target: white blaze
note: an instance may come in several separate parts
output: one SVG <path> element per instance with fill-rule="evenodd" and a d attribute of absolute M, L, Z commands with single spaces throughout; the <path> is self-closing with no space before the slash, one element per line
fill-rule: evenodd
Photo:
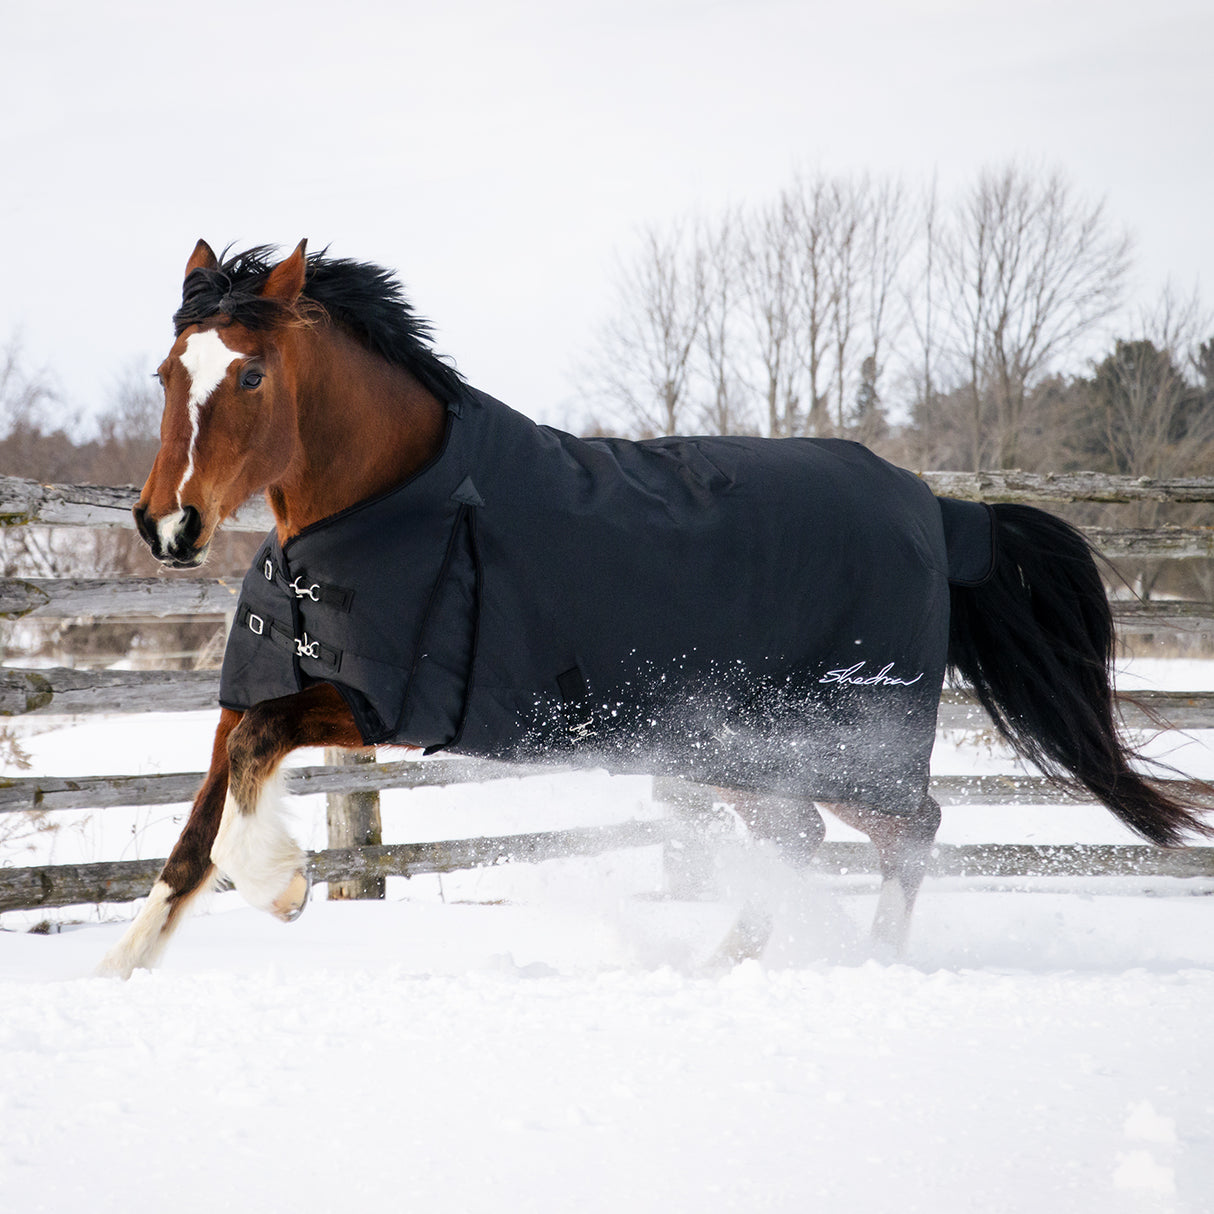
<path fill-rule="evenodd" d="M 216 330 L 207 330 L 191 334 L 179 359 L 190 379 L 190 387 L 187 402 L 191 431 L 186 468 L 177 491 L 178 506 L 182 505 L 182 494 L 194 471 L 194 456 L 200 425 L 201 409 L 224 378 L 232 362 L 248 356 L 227 347 Z"/>
<path fill-rule="evenodd" d="M 178 528 L 182 525 L 185 515 L 183 509 L 178 509 L 158 520 L 157 525 L 161 546 L 167 551 L 177 535 Z M 181 491 L 185 483 L 184 478 L 178 492 L 178 500 L 180 504 Z"/>

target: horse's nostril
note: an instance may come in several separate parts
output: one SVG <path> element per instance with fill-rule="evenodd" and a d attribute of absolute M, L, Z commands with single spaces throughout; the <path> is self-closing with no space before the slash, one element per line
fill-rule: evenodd
<path fill-rule="evenodd" d="M 147 508 L 140 504 L 136 504 L 132 510 L 133 516 L 138 533 L 146 539 L 148 530 L 146 522 Z"/>
<path fill-rule="evenodd" d="M 148 507 L 138 504 L 132 509 L 137 531 L 150 548 L 153 556 L 160 561 L 183 567 L 199 563 L 201 556 L 198 544 L 203 528 L 203 519 L 199 510 L 191 506 L 184 506 L 159 519 L 152 516 Z"/>
<path fill-rule="evenodd" d="M 178 535 L 177 546 L 191 549 L 195 547 L 202 530 L 202 519 L 199 511 L 191 506 L 184 506 L 183 511 L 183 518 Z"/>
<path fill-rule="evenodd" d="M 148 507 L 138 503 L 132 510 L 137 532 L 144 541 L 155 550 L 157 538 L 155 527 L 148 522 Z"/>

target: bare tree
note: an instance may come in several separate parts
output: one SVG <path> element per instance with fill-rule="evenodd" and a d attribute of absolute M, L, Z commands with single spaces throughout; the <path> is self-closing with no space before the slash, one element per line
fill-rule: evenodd
<path fill-rule="evenodd" d="M 74 462 L 76 447 L 72 435 L 79 427 L 79 415 L 68 412 L 53 385 L 49 371 L 28 368 L 19 339 L 13 338 L 0 352 L 0 473 L 48 481 L 69 480 L 65 470 Z"/>
<path fill-rule="evenodd" d="M 971 442 L 974 467 L 987 462 L 1008 468 L 1017 464 L 1032 386 L 1119 304 L 1131 246 L 1127 237 L 1112 230 L 1101 203 L 1091 204 L 1077 197 L 1058 172 L 1041 181 L 1014 164 L 997 171 L 985 171 L 957 207 L 941 245 L 943 282 L 953 333 L 953 353 L 964 369 L 971 398 Z"/>
<path fill-rule="evenodd" d="M 6 433 L 11 433 L 14 428 L 23 425 L 31 427 L 40 426 L 45 422 L 50 406 L 54 404 L 56 397 L 45 372 L 34 372 L 26 367 L 20 340 L 13 336 L 0 351 L 0 427 Z"/>
<path fill-rule="evenodd" d="M 708 222 L 692 220 L 644 232 L 638 257 L 619 277 L 616 319 L 604 329 L 595 381 L 630 433 L 662 434 L 687 425 L 776 436 L 842 434 L 870 441 L 885 435 L 889 368 L 912 385 L 906 415 L 919 436 L 890 436 L 906 453 L 956 466 L 1010 466 L 1037 455 L 1035 434 L 1069 394 L 1056 376 L 1117 302 L 1129 258 L 1129 242 L 1106 221 L 1103 208 L 1076 197 L 1061 175 L 1039 177 L 1016 166 L 985 173 L 951 205 L 940 202 L 934 182 L 921 204 L 912 202 L 900 181 L 803 173 L 773 201 Z"/>
<path fill-rule="evenodd" d="M 739 331 L 743 275 L 742 270 L 742 223 L 738 212 L 727 212 L 714 227 L 704 222 L 697 225 L 695 266 L 701 277 L 699 294 L 702 301 L 701 332 L 698 344 L 705 385 L 706 398 L 698 420 L 709 433 L 742 433 L 755 428 L 737 364 L 742 355 Z"/>
<path fill-rule="evenodd" d="M 1181 299 L 1169 285 L 1152 308 L 1140 311 L 1129 337 L 1116 341 L 1113 351 L 1097 364 L 1091 390 L 1097 430 L 1113 470 L 1135 476 L 1171 476 L 1194 472 L 1214 445 L 1214 418 L 1189 374 L 1197 364 L 1201 338 L 1211 327 L 1210 319 L 1204 315 L 1196 295 Z"/>
<path fill-rule="evenodd" d="M 835 403 L 835 433 L 844 434 L 848 427 L 849 384 L 852 378 L 853 342 L 857 334 L 857 313 L 862 304 L 859 298 L 867 271 L 867 226 L 868 180 L 840 178 L 830 181 L 828 196 L 828 241 L 825 260 L 828 295 L 828 325 L 834 365 L 833 372 Z"/>
<path fill-rule="evenodd" d="M 798 319 L 800 283 L 794 203 L 786 193 L 773 203 L 760 208 L 743 221 L 739 253 L 740 309 L 748 341 L 751 391 L 764 403 L 763 431 L 774 438 L 802 432 L 802 400 L 803 336 Z"/>
<path fill-rule="evenodd" d="M 129 365 L 114 383 L 109 403 L 97 419 L 97 440 L 92 470 L 87 475 L 97 483 L 112 485 L 125 484 L 141 486 L 150 469 L 159 445 L 160 420 L 164 405 L 163 390 L 141 362 Z"/>
<path fill-rule="evenodd" d="M 801 177 L 773 203 L 757 211 L 747 224 L 744 244 L 742 301 L 752 343 L 756 389 L 766 402 L 766 432 L 773 436 L 838 433 L 846 430 L 853 398 L 852 386 L 860 381 L 864 359 L 874 353 L 856 348 L 864 320 L 883 322 L 871 309 L 875 301 L 884 307 L 888 282 L 874 294 L 868 292 L 878 229 L 872 222 L 869 179 L 830 178 L 819 174 Z"/>
<path fill-rule="evenodd" d="M 69 479 L 63 473 L 73 465 L 76 445 L 60 421 L 52 416 L 62 409 L 46 372 L 28 368 L 19 340 L 14 336 L 0 352 L 0 474 L 50 481 Z M 23 526 L 0 528 L 0 571 L 6 576 L 52 576 L 60 570 L 64 557 L 56 549 L 51 528 Z"/>
<path fill-rule="evenodd" d="M 884 424 L 881 383 L 889 345 L 899 337 L 906 318 L 904 303 L 907 294 L 898 289 L 912 244 L 911 214 L 905 190 L 900 180 L 888 180 L 867 186 L 864 212 L 863 251 L 867 353 L 861 363 L 856 412 L 857 437 L 864 442 L 872 442 Z"/>
<path fill-rule="evenodd" d="M 828 350 L 831 342 L 832 316 L 836 309 L 837 271 L 833 272 L 837 198 L 829 180 L 820 175 L 798 179 L 787 210 L 796 242 L 800 289 L 799 303 L 800 351 L 807 377 L 808 413 L 804 432 L 820 435 L 830 434 Z"/>
<path fill-rule="evenodd" d="M 621 266 L 616 277 L 616 315 L 605 325 L 600 338 L 596 372 L 601 395 L 622 411 L 622 421 L 630 430 L 649 435 L 675 433 L 690 410 L 694 349 L 703 327 L 705 275 L 698 263 L 702 254 L 683 223 L 664 230 L 652 226 L 641 233 L 641 247 L 631 264 Z"/>
<path fill-rule="evenodd" d="M 930 411 L 935 391 L 933 373 L 933 361 L 936 339 L 933 304 L 933 285 L 937 271 L 937 255 L 939 224 L 937 181 L 933 175 L 930 191 L 925 200 L 922 230 L 924 241 L 923 303 L 922 324 L 919 330 L 923 354 L 922 399 Z"/>

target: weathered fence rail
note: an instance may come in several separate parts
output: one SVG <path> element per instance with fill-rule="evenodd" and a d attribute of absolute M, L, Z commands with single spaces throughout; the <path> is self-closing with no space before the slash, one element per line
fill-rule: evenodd
<path fill-rule="evenodd" d="M 448 873 L 476 867 L 600 854 L 608 851 L 681 842 L 688 838 L 687 825 L 666 819 L 518 835 L 327 850 L 309 853 L 308 868 L 313 881 L 329 882 Z M 1164 850 L 1144 845 L 938 845 L 929 863 L 929 875 L 936 877 L 1028 878 L 1117 876 L 1214 879 L 1214 847 Z M 143 860 L 0 869 L 0 911 L 49 909 L 88 903 L 132 901 L 145 896 L 165 860 Z M 815 859 L 816 870 L 833 875 L 869 875 L 875 871 L 870 844 L 837 842 L 823 845 Z"/>
<path fill-rule="evenodd" d="M 234 608 L 241 580 L 167 577 L 114 579 L 0 578 L 0 619 L 93 617 L 148 618 L 209 615 L 221 618 Z M 1160 501 L 1194 503 L 1214 502 L 1214 478 L 1149 479 L 1086 473 L 1034 474 L 1011 471 L 978 473 L 926 472 L 921 476 L 936 492 L 977 500 L 1025 502 L 1105 502 Z M 0 477 L 0 527 L 24 524 L 131 527 L 136 489 L 81 485 L 48 485 L 13 477 Z M 1214 557 L 1214 527 L 1163 526 L 1155 528 L 1088 528 L 1086 532 L 1103 555 L 1112 558 L 1192 559 Z M 1214 604 L 1203 602 L 1118 602 L 1113 607 L 1120 625 L 1125 628 L 1195 627 L 1214 624 Z M 274 524 L 266 504 L 251 500 L 224 526 L 232 530 L 264 532 Z"/>
<path fill-rule="evenodd" d="M 309 857 L 313 879 L 328 882 L 416 874 L 678 841 L 687 824 L 668 820 L 480 839 L 325 850 Z M 235 606 L 241 580 L 167 577 L 108 579 L 0 579 L 0 619 L 102 618 L 131 620 L 228 616 Z M 215 671 L 105 671 L 0 668 L 0 716 L 197 710 L 214 708 L 219 680 Z M 1142 846 L 984 846 L 938 847 L 932 872 L 997 878 L 1072 875 L 1214 876 L 1214 847 L 1165 852 Z M 1214 478 L 1146 479 L 1083 473 L 1049 475 L 1012 472 L 922 474 L 936 493 L 975 500 L 1023 502 L 1133 502 L 1214 503 Z M 202 779 L 201 772 L 71 778 L 40 776 L 0 779 L 0 814 L 34 810 L 69 810 L 188 803 Z M 65 906 L 85 902 L 124 901 L 143 896 L 163 862 L 155 860 L 0 869 L 0 910 Z M 445 759 L 297 768 L 284 773 L 291 794 L 365 792 L 517 777 L 555 769 Z M 135 489 L 47 484 L 0 476 L 0 526 L 131 527 Z M 1186 559 L 1214 556 L 1214 527 L 1163 527 L 1151 529 L 1091 528 L 1087 533 L 1108 557 Z M 1000 776 L 934 778 L 932 792 L 945 805 L 1026 803 L 1082 799 L 1041 778 Z M 1121 713 L 1130 728 L 1214 728 L 1214 692 L 1148 692 L 1122 698 Z M 1214 602 L 1115 602 L 1112 610 L 1122 630 L 1205 630 L 1214 625 Z M 969 695 L 948 690 L 941 703 L 940 726 L 946 730 L 987 730 L 991 723 Z M 841 874 L 872 870 L 872 853 L 867 844 L 832 844 L 821 850 L 820 868 Z M 236 530 L 265 532 L 273 523 L 265 504 L 252 501 L 226 525 Z M 707 814 L 718 791 L 689 785 L 671 799 Z"/>
<path fill-rule="evenodd" d="M 323 850 L 309 854 L 309 871 L 314 881 L 333 882 L 367 877 L 414 876 L 490 866 L 510 861 L 534 862 L 552 858 L 597 854 L 618 849 L 659 844 L 671 839 L 671 824 L 663 820 L 495 837 L 484 837 L 428 843 Z M 145 896 L 165 861 L 160 859 L 0 869 L 0 910 L 55 908 L 85 903 L 130 901 Z"/>
<path fill-rule="evenodd" d="M 175 712 L 209 709 L 217 705 L 218 671 L 95 671 L 57 667 L 37 670 L 0 668 L 0 716 L 15 716 L 38 712 L 57 715 L 152 711 Z"/>
<path fill-rule="evenodd" d="M 127 712 L 191 712 L 216 707 L 219 682 L 218 671 L 96 671 L 56 667 L 36 670 L 0 668 L 0 717 L 33 714 L 66 716 Z M 1171 727 L 1180 728 L 1214 728 L 1214 692 L 1170 692 L 1142 691 L 1126 694 L 1119 701 L 1125 723 L 1131 728 Z M 942 696 L 939 720 L 941 729 L 989 729 L 990 721 L 969 693 L 946 690 Z"/>
<path fill-rule="evenodd" d="M 38 578 L 20 579 L 0 579 L 0 619 L 98 617 L 130 619 L 178 616 L 222 616 L 234 610 L 241 588 L 241 579 L 129 578 L 104 579 Z"/>
<path fill-rule="evenodd" d="M 58 525 L 84 527 L 109 526 L 133 528 L 131 511 L 138 498 L 138 490 L 132 486 L 112 487 L 108 486 L 48 484 L 17 477 L 0 476 L 0 526 L 31 525 Z M 272 515 L 264 502 L 257 498 L 248 502 L 223 525 L 233 530 L 265 532 L 273 526 Z"/>
<path fill-rule="evenodd" d="M 924 471 L 920 475 L 935 493 L 964 499 L 1030 503 L 1089 502 L 1114 504 L 1148 501 L 1178 503 L 1214 503 L 1214 477 L 1164 478 L 1132 477 L 1090 472 L 1036 473 L 1013 470 L 980 472 Z M 134 487 L 46 484 L 22 478 L 0 476 L 0 526 L 32 524 L 132 527 L 131 510 L 139 494 Z M 248 502 L 225 526 L 231 529 L 266 532 L 273 524 L 270 512 L 261 500 Z"/>
<path fill-rule="evenodd" d="M 100 617 L 128 620 L 177 617 L 224 616 L 234 609 L 240 591 L 241 579 L 129 578 L 103 579 L 44 578 L 0 579 L 0 620 Z M 1112 607 L 1120 627 L 1150 631 L 1163 627 L 1186 628 L 1214 624 L 1214 604 L 1202 601 L 1150 601 L 1116 600 Z M 1214 530 L 1209 537 L 1203 534 L 1199 541 L 1177 541 L 1175 549 L 1165 554 L 1162 548 L 1156 555 L 1175 558 L 1214 555 Z"/>
<path fill-rule="evenodd" d="M 1066 473 L 1037 473 L 1009 470 L 976 472 L 931 471 L 920 474 L 936 494 L 972 500 L 1036 503 L 1086 502 L 1116 504 L 1148 501 L 1184 504 L 1214 502 L 1214 477 L 1157 478 L 1124 476 L 1082 471 Z"/>
<path fill-rule="evenodd" d="M 205 776 L 203 772 L 75 777 L 32 776 L 0 778 L 0 814 L 177 804 L 190 802 Z M 556 774 L 570 769 L 555 765 L 519 765 L 469 759 L 437 759 L 429 762 L 403 761 L 376 763 L 352 771 L 346 766 L 318 766 L 287 769 L 284 774 L 284 789 L 290 795 L 308 795 L 344 792 L 379 792 Z M 1064 801 L 1081 803 L 1090 799 L 1082 792 L 1046 778 L 1019 775 L 933 776 L 931 793 L 943 805 L 1037 803 Z M 1163 780 L 1179 789 L 1187 787 L 1183 780 Z"/>

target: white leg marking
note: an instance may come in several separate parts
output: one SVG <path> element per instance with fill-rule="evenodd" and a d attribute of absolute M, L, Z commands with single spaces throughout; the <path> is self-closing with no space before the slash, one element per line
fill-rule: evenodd
<path fill-rule="evenodd" d="M 187 407 L 191 425 L 191 433 L 185 470 L 177 490 L 178 506 L 182 504 L 182 494 L 194 471 L 194 458 L 200 426 L 202 408 L 226 375 L 231 363 L 248 356 L 225 346 L 217 330 L 207 330 L 190 335 L 179 360 L 191 379 Z"/>
<path fill-rule="evenodd" d="M 221 822 L 211 853 L 212 862 L 232 880 L 237 889 L 252 906 L 286 918 L 301 905 L 306 892 L 306 882 L 299 876 L 305 865 L 305 855 L 283 825 L 280 799 L 276 780 L 269 780 L 263 787 L 254 813 L 242 813 L 231 792 L 227 794 Z"/>
<path fill-rule="evenodd" d="M 129 978 L 136 968 L 152 968 L 159 959 L 168 941 L 168 934 L 164 930 L 169 918 L 170 887 L 164 881 L 157 881 L 140 911 L 120 940 L 104 957 L 95 972 L 100 976 Z"/>

